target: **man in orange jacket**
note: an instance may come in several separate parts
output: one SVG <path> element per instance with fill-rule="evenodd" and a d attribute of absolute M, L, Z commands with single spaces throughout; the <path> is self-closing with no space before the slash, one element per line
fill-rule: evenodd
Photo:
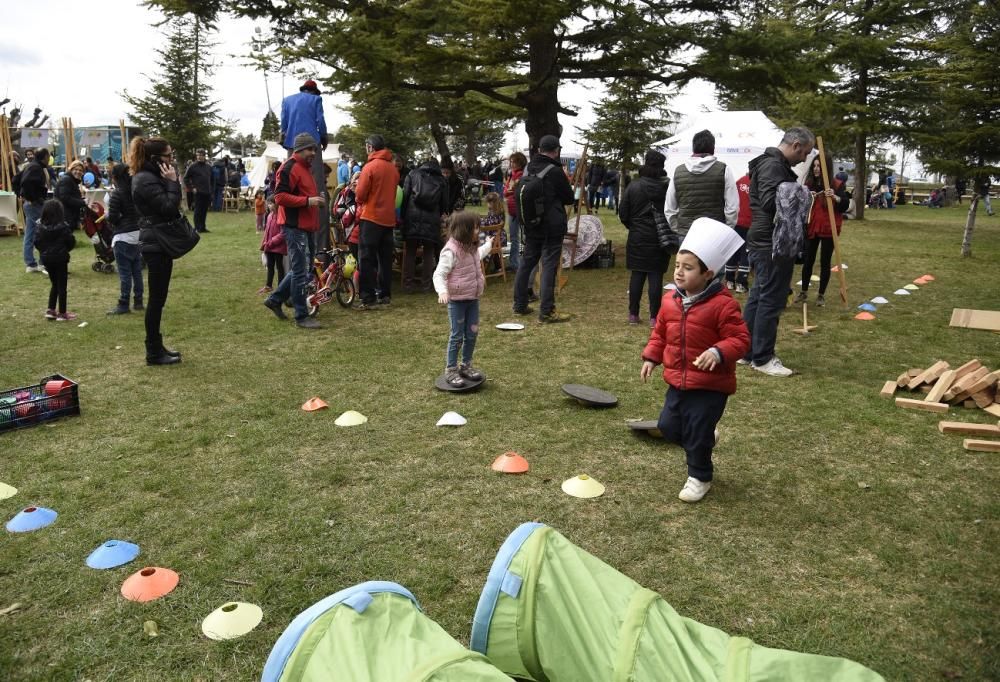
<path fill-rule="evenodd" d="M 362 168 L 356 191 L 360 232 L 359 250 L 360 298 L 358 309 L 369 310 L 376 304 L 389 305 L 391 292 L 392 262 L 394 250 L 395 204 L 399 173 L 381 135 L 373 134 L 366 141 L 367 161 Z M 376 269 L 378 273 L 378 284 L 376 288 Z"/>

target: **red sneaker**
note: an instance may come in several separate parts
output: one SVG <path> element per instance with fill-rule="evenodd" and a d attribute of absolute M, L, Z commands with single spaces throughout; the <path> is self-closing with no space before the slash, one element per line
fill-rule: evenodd
<path fill-rule="evenodd" d="M 47 309 L 44 315 L 45 319 L 49 320 L 53 320 L 57 319 L 57 312 L 53 309 Z"/>
<path fill-rule="evenodd" d="M 77 314 L 70 312 L 60 313 L 56 315 L 56 321 L 71 321 L 77 319 Z"/>

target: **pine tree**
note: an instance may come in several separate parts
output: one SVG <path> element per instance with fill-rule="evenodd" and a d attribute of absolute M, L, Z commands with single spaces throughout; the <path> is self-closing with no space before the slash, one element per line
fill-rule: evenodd
<path fill-rule="evenodd" d="M 280 135 L 280 122 L 273 110 L 269 110 L 263 119 L 263 124 L 260 135 L 261 142 L 273 141 L 277 142 Z"/>
<path fill-rule="evenodd" d="M 657 142 L 668 136 L 667 128 L 671 115 L 664 103 L 665 96 L 647 82 L 634 78 L 622 78 L 609 85 L 607 96 L 598 103 L 595 109 L 596 121 L 586 135 L 591 144 L 591 157 L 605 159 L 620 167 L 623 174 L 635 169 L 644 152 Z"/>
<path fill-rule="evenodd" d="M 167 45 L 157 49 L 158 76 L 148 78 L 149 86 L 145 96 L 132 96 L 127 91 L 122 94 L 123 98 L 133 110 L 131 120 L 149 135 L 157 135 L 169 141 L 176 152 L 181 163 L 193 158 L 196 148 L 206 148 L 211 152 L 225 138 L 228 128 L 219 115 L 216 102 L 210 100 L 208 79 L 212 70 L 207 58 L 213 45 L 204 38 L 205 29 L 200 20 L 181 17 L 170 21 L 164 33 Z"/>

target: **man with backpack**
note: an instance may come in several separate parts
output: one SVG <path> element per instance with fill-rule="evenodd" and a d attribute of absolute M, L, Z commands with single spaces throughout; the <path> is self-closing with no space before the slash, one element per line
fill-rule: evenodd
<path fill-rule="evenodd" d="M 533 269 L 541 261 L 541 277 L 539 323 L 551 323 L 567 321 L 571 316 L 555 311 L 555 280 L 564 237 L 567 231 L 567 217 L 565 206 L 574 203 L 574 193 L 560 161 L 560 141 L 555 135 L 544 135 L 539 142 L 539 152 L 533 156 L 515 190 L 518 212 L 524 233 L 524 250 L 515 281 L 513 309 L 514 314 L 526 315 L 532 312 L 528 305 L 529 280 Z"/>
<path fill-rule="evenodd" d="M 50 178 L 47 167 L 50 155 L 49 150 L 43 147 L 37 150 L 32 160 L 18 175 L 16 191 L 23 201 L 23 210 L 25 218 L 25 227 L 23 247 L 23 257 L 27 273 L 44 273 L 45 269 L 37 262 L 34 252 L 34 239 L 39 218 L 49 190 Z"/>
<path fill-rule="evenodd" d="M 432 277 L 436 266 L 436 256 L 440 247 L 442 215 L 449 212 L 449 199 L 447 186 L 437 159 L 430 158 L 406 176 L 403 182 L 403 202 L 401 206 L 402 235 L 405 245 L 402 276 L 404 293 L 413 293 L 420 289 L 424 291 L 433 291 Z M 418 282 L 414 277 L 417 249 L 422 247 L 422 272 Z"/>

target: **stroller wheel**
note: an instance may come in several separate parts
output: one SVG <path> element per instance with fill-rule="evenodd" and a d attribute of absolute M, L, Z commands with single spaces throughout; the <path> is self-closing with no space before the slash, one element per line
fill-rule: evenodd
<path fill-rule="evenodd" d="M 92 265 L 92 270 L 95 272 L 102 272 L 103 266 L 103 264 L 99 261 L 95 261 Z"/>
<path fill-rule="evenodd" d="M 105 263 L 103 268 L 103 272 L 107 274 L 111 274 L 115 272 L 114 264 L 112 263 Z"/>

